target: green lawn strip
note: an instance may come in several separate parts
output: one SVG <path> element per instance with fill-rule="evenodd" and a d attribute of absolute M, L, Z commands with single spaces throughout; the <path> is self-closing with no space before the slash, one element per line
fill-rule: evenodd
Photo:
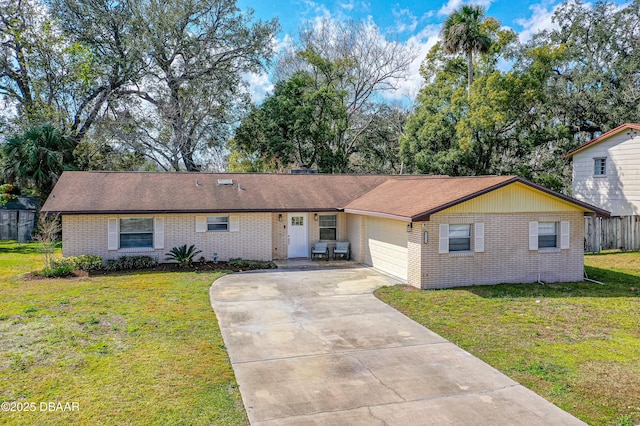
<path fill-rule="evenodd" d="M 11 279 L 15 280 L 15 276 L 38 269 L 42 269 L 44 266 L 42 257 L 35 243 L 21 244 L 14 241 L 0 241 L 0 280 L 5 279 Z"/>
<path fill-rule="evenodd" d="M 552 402 L 590 424 L 598 425 L 621 424 L 640 421 L 640 328 L 640 253 L 614 253 L 586 257 L 587 271 L 590 277 L 605 282 L 604 286 L 593 283 L 577 283 L 482 286 L 446 290 L 422 291 L 406 286 L 383 287 L 375 293 L 379 298 L 405 314 L 485 361 Z"/>
<path fill-rule="evenodd" d="M 0 275 L 0 383 L 0 401 L 79 402 L 80 412 L 54 412 L 0 413 L 0 424 L 62 424 L 73 422 L 84 424 L 147 424 L 232 425 L 248 423 L 228 357 L 208 295 L 210 285 L 221 273 L 181 272 L 177 273 L 145 272 L 86 278 L 27 280 Z M 10 256 L 30 256 L 15 253 Z"/>

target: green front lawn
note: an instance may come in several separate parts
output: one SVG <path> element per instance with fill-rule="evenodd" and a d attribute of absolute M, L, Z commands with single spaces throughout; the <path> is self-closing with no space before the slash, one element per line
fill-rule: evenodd
<path fill-rule="evenodd" d="M 587 423 L 597 425 L 632 425 L 640 422 L 640 252 L 614 253 L 586 256 L 587 272 L 590 278 L 605 282 L 604 286 L 593 283 L 579 283 L 482 286 L 446 290 L 422 291 L 406 286 L 383 287 L 375 293 L 379 298 L 439 334 L 463 348 Z"/>
<path fill-rule="evenodd" d="M 234 376 L 213 310 L 210 305 L 208 291 L 211 284 L 222 273 L 170 272 L 142 272 L 84 278 L 25 280 L 17 275 L 42 268 L 40 256 L 33 246 L 0 241 L 0 402 L 36 402 L 36 412 L 0 412 L 0 424 L 138 424 L 231 425 L 248 423 Z M 40 402 L 78 403 L 79 410 L 63 412 L 40 411 Z"/>

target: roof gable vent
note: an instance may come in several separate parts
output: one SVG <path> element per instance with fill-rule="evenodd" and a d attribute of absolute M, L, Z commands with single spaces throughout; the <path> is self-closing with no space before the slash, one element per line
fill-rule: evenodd
<path fill-rule="evenodd" d="M 233 180 L 231 179 L 218 179 L 217 181 L 218 185 L 233 185 Z"/>

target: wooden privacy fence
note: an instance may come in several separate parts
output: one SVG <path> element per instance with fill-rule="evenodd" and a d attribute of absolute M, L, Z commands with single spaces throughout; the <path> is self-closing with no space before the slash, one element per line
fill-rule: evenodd
<path fill-rule="evenodd" d="M 32 232 L 35 226 L 36 213 L 39 207 L 39 203 L 37 197 L 27 196 L 21 196 L 5 205 L 0 205 L 0 240 L 16 240 L 20 242 L 30 241 Z"/>
<path fill-rule="evenodd" d="M 640 250 L 640 216 L 621 216 L 607 218 L 585 217 L 585 251 L 590 252 L 598 252 L 601 250 L 613 249 L 630 250 Z"/>
<path fill-rule="evenodd" d="M 35 224 L 35 212 L 23 210 L 11 210 L 13 211 L 0 210 L 0 240 L 16 240 L 20 242 L 31 241 L 31 234 Z"/>

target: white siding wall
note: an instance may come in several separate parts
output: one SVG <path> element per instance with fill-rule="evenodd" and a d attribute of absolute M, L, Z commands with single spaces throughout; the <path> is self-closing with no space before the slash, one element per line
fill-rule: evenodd
<path fill-rule="evenodd" d="M 350 243 L 351 257 L 354 260 L 362 262 L 364 258 L 362 255 L 362 247 L 361 243 L 362 235 L 362 231 L 361 227 L 364 217 L 362 216 L 351 214 L 346 214 L 346 225 L 347 239 Z"/>
<path fill-rule="evenodd" d="M 407 279 L 408 273 L 407 269 L 408 265 L 408 233 L 406 232 L 407 222 L 371 217 L 366 217 L 365 222 L 365 263 L 385 272 L 405 280 Z"/>
<path fill-rule="evenodd" d="M 638 215 L 640 211 L 640 135 L 631 138 L 625 130 L 577 153 L 573 157 L 573 196 L 578 199 L 608 210 L 615 216 Z M 607 172 L 605 177 L 594 176 L 594 158 L 606 158 Z"/>

